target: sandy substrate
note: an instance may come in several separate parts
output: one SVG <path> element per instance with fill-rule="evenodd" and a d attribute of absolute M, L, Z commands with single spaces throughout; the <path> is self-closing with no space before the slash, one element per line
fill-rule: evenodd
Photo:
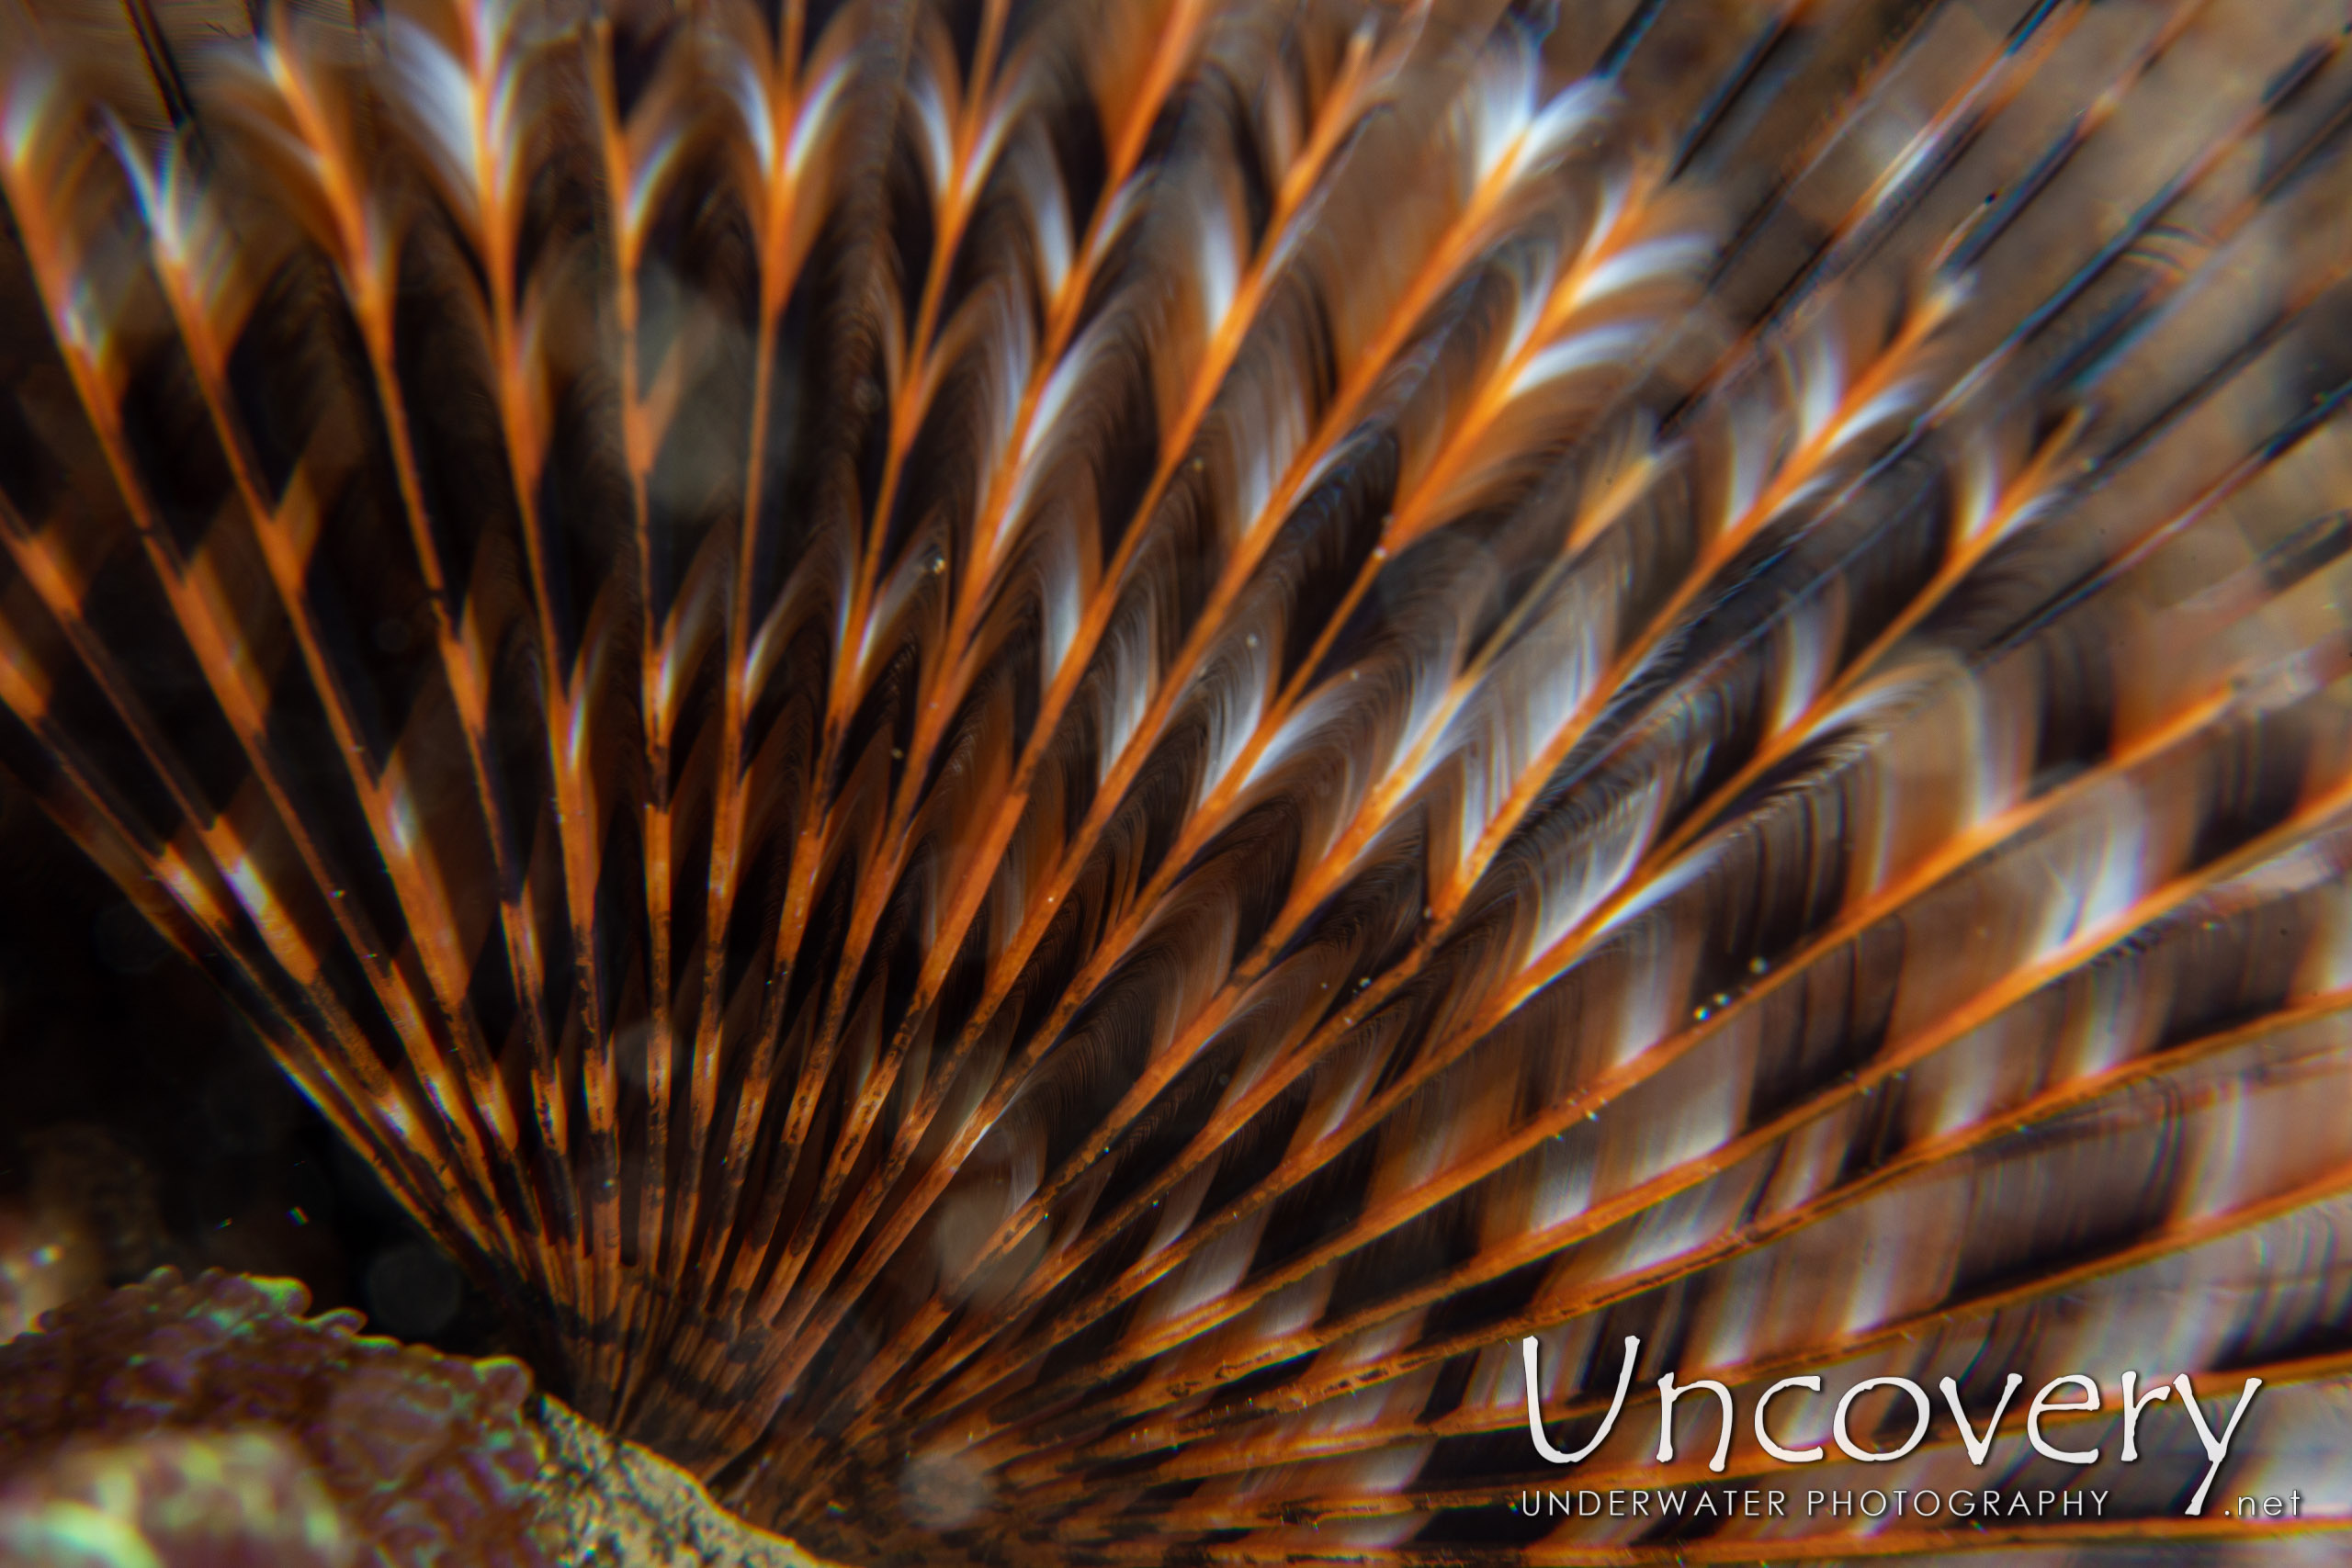
<path fill-rule="evenodd" d="M 540 1483 L 549 1506 L 539 1537 L 551 1560 L 569 1568 L 834 1568 L 788 1540 L 753 1529 L 723 1511 L 691 1475 L 644 1450 L 611 1437 L 553 1399 L 541 1396 L 537 1412 L 546 1439 L 546 1464 Z"/>

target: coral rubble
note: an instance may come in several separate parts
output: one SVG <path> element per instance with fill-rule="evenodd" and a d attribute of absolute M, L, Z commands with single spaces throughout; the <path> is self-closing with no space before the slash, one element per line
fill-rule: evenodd
<path fill-rule="evenodd" d="M 367 1561 L 519 1568 L 549 1561 L 539 1540 L 541 1442 L 531 1418 L 530 1374 L 511 1359 L 469 1361 L 358 1334 L 362 1319 L 348 1311 L 305 1317 L 309 1295 L 300 1284 L 208 1272 L 190 1281 L 165 1269 L 139 1283 L 49 1313 L 40 1331 L 0 1348 L 0 1557 L 66 1562 L 71 1540 L 94 1562 L 185 1565 Z"/>

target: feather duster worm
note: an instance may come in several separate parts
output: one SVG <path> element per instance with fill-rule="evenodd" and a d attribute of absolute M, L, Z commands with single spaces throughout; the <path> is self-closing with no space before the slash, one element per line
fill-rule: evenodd
<path fill-rule="evenodd" d="M 1784 1376 L 1956 1378 L 1981 1414 L 2005 1375 L 2262 1376 L 2225 1489 L 2342 1438 L 2352 1178 L 2346 376 L 2352 367 L 2351 61 L 2336 7 L 2290 0 L 784 0 L 767 6 L 443 0 L 266 9 L 40 0 L 7 23 L 0 264 L 0 755 L 173 941 L 202 959 L 390 1188 L 503 1295 L 548 1378 L 594 1417 L 694 1465 L 726 1500 L 830 1555 L 1104 1562 L 1742 1560 L 1947 1550 L 1950 1517 L 1561 1517 L 1511 1507 L 1534 1486 L 1736 1485 L 1774 1465 L 1741 1436 L 1736 1473 L 1651 1462 L 1641 1433 L 1558 1472 L 1528 1442 L 1521 1340 L 1535 1337 L 1554 1434 L 1580 1445 L 1637 1337 L 1641 1375 L 1720 1381 L 1744 1413 Z M 2179 1511 L 2202 1465 L 2118 1461 L 2103 1517 L 1971 1522 L 1966 1543 L 2262 1554 L 2299 1540 Z M 1872 1484 L 2048 1484 L 2013 1416 L 1981 1466 L 1948 1426 Z"/>

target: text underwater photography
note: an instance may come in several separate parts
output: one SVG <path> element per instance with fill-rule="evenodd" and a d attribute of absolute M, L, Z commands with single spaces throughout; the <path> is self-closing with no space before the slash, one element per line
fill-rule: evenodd
<path fill-rule="evenodd" d="M 1859 1490 L 1729 1485 L 1682 1487 L 1551 1487 L 1525 1490 L 1507 1506 L 1522 1515 L 1672 1520 L 1786 1518 L 1793 1506 L 1808 1517 L 1938 1519 L 1956 1525 L 2008 1518 L 2097 1518 L 2105 1517 L 2108 1491 L 2079 1486 L 1876 1486 Z M 1889 1376 L 1855 1382 L 1837 1399 L 1826 1433 L 1848 1458 L 1859 1463 L 1889 1463 L 1907 1458 L 1927 1438 L 1935 1413 L 1928 1392 L 1910 1379 Z M 2189 1517 L 2202 1515 L 2234 1435 L 2264 1380 L 2249 1376 L 2217 1427 L 2207 1419 L 2212 1395 L 2200 1395 L 2188 1373 L 2140 1388 L 2140 1373 L 2126 1370 L 2116 1382 L 2121 1463 L 2140 1461 L 2139 1427 L 2149 1408 L 2175 1394 L 2209 1461 L 2182 1510 Z M 2057 1413 L 2086 1418 L 2104 1408 L 2100 1383 L 2086 1373 L 2069 1373 L 2052 1380 L 2031 1397 L 2021 1427 L 2030 1451 L 2054 1463 L 2090 1468 L 2103 1461 L 2100 1447 L 2060 1447 L 2044 1435 L 2044 1417 Z M 1564 1452 L 1551 1442 L 1539 1398 L 1539 1340 L 1522 1339 L 1529 1437 L 1538 1455 L 1555 1465 L 1573 1465 L 1591 1456 L 1609 1438 L 1625 1406 L 1641 1348 L 1639 1337 L 1627 1337 L 1613 1397 L 1595 1431 L 1580 1448 Z M 1677 1404 L 1685 1396 L 1704 1393 L 1721 1409 L 1709 1470 L 1722 1473 L 1731 1454 L 1737 1406 L 1732 1390 L 1712 1379 L 1681 1382 L 1670 1371 L 1657 1379 L 1659 1465 L 1675 1461 Z M 1947 1376 L 1938 1385 L 1970 1463 L 1981 1470 L 1992 1461 L 1995 1438 L 2025 1378 L 2010 1371 L 1979 1429 L 1965 1406 L 1960 1383 Z M 1806 1374 L 1781 1379 L 1764 1391 L 1753 1406 L 1752 1430 L 1758 1447 L 1772 1460 L 1790 1466 L 1823 1462 L 1826 1446 L 1788 1447 L 1768 1427 L 1768 1408 L 1785 1393 L 1823 1393 L 1823 1377 Z M 2301 1518 L 2304 1495 L 2291 1488 L 2284 1495 L 2245 1494 L 2229 1502 L 2226 1513 L 2242 1520 Z M 1856 1436 L 1901 1425 L 1892 1408 L 1875 1424 L 1854 1415 L 1872 1390 L 1884 1388 L 1896 1409 L 1907 1396 L 1909 1432 L 1892 1448 L 1871 1447 Z M 1798 1414 L 1793 1423 L 1818 1436 L 1818 1415 Z"/>

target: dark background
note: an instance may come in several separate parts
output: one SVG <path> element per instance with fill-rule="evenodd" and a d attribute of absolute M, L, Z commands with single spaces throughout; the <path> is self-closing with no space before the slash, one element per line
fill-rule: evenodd
<path fill-rule="evenodd" d="M 6 1338 L 14 1281 L 44 1269 L 85 1289 L 130 1281 L 164 1264 L 191 1272 L 209 1267 L 301 1280 L 311 1290 L 314 1309 L 357 1307 L 377 1331 L 474 1356 L 503 1348 L 486 1301 L 421 1233 L 270 1059 L 257 1038 L 198 970 L 160 939 L 12 780 L 0 773 L 0 1338 Z"/>

